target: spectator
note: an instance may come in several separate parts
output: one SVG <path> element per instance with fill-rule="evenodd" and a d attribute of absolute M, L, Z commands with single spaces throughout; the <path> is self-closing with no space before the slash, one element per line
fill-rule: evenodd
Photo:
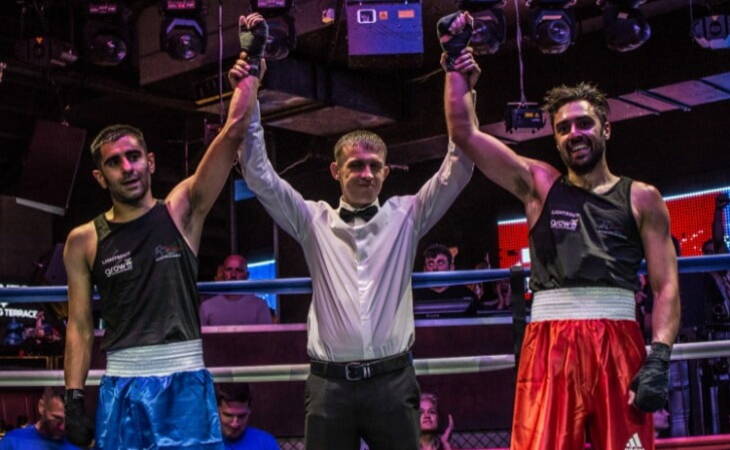
<path fill-rule="evenodd" d="M 705 277 L 705 287 L 704 294 L 709 306 L 711 310 L 710 320 L 720 322 L 724 322 L 730 319 L 730 271 L 713 271 L 707 273 Z M 710 255 L 715 254 L 715 244 L 711 239 L 704 242 L 702 246 L 702 251 L 703 255 Z"/>
<path fill-rule="evenodd" d="M 215 296 L 203 302 L 200 308 L 201 325 L 233 325 L 256 324 L 272 324 L 272 318 L 266 301 L 251 294 L 225 294 Z M 227 257 L 222 264 L 223 281 L 240 280 L 248 280 L 247 260 L 244 256 L 234 254 Z"/>
<path fill-rule="evenodd" d="M 262 430 L 247 425 L 252 411 L 252 399 L 248 383 L 239 383 L 227 389 L 218 388 L 218 409 L 221 422 L 225 448 L 227 450 L 279 450 L 278 444 L 272 435 Z"/>
<path fill-rule="evenodd" d="M 38 410 L 39 420 L 33 425 L 29 425 L 22 428 L 17 428 L 7 433 L 0 443 L 0 450 L 69 450 L 78 448 L 68 442 L 65 438 L 65 420 L 63 390 L 49 387 L 45 389 L 43 395 L 38 403 Z"/>
<path fill-rule="evenodd" d="M 450 438 L 454 425 L 452 416 L 448 414 L 448 425 L 442 434 L 439 434 L 439 424 L 438 399 L 436 395 L 431 393 L 422 393 L 420 397 L 420 427 L 421 433 L 419 446 L 419 450 L 452 450 L 450 443 Z"/>
<path fill-rule="evenodd" d="M 665 408 L 663 408 L 653 413 L 653 420 L 655 431 L 655 437 L 665 438 L 670 436 L 670 412 Z"/>
<path fill-rule="evenodd" d="M 413 294 L 414 300 L 440 300 L 467 299 L 471 300 L 471 304 L 467 312 L 475 313 L 476 305 L 476 298 L 473 292 L 465 285 L 457 285 L 453 286 L 446 286 L 426 288 L 414 289 Z M 440 244 L 432 244 L 427 247 L 423 253 L 424 259 L 423 271 L 427 272 L 450 271 L 454 270 L 453 257 L 448 247 Z"/>

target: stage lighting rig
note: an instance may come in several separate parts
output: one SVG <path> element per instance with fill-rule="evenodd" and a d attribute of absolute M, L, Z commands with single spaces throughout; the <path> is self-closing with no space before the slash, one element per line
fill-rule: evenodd
<path fill-rule="evenodd" d="M 129 25 L 128 20 L 132 13 L 121 1 L 104 1 L 92 0 L 86 4 L 86 22 L 83 30 L 86 59 L 93 64 L 101 66 L 116 66 L 126 59 L 129 51 L 130 41 Z"/>
<path fill-rule="evenodd" d="M 531 9 L 530 18 L 530 30 L 532 40 L 543 54 L 562 54 L 574 42 L 576 31 L 575 19 L 571 7 L 575 4 L 575 0 L 526 0 L 525 4 Z"/>
<path fill-rule="evenodd" d="M 692 17 L 691 34 L 696 41 L 701 47 L 715 50 L 730 49 L 730 0 L 717 0 L 715 1 L 706 1 L 701 7 L 701 14 Z"/>
<path fill-rule="evenodd" d="M 508 103 L 505 110 L 505 127 L 507 132 L 512 132 L 518 129 L 530 129 L 534 133 L 544 127 L 545 122 L 542 110 L 537 103 L 531 102 L 521 102 Z"/>
<path fill-rule="evenodd" d="M 161 6 L 163 17 L 160 34 L 160 43 L 161 49 L 167 52 L 172 58 L 180 60 L 190 60 L 205 52 L 207 41 L 206 23 L 204 19 L 204 0 L 161 0 Z"/>
<path fill-rule="evenodd" d="M 474 20 L 472 36 L 470 44 L 476 55 L 492 54 L 496 53 L 501 45 L 505 42 L 506 36 L 506 23 L 504 11 L 505 0 L 460 0 L 459 9 L 469 11 Z"/>
<path fill-rule="evenodd" d="M 644 44 L 651 37 L 651 28 L 643 14 L 638 8 L 646 0 L 597 0 L 597 6 L 603 6 L 603 18 L 604 30 L 607 46 L 611 49 L 620 52 L 625 52 L 633 50 Z"/>
<path fill-rule="evenodd" d="M 730 15 L 724 14 L 708 16 L 695 19 L 692 25 L 692 35 L 698 44 L 703 48 L 716 49 L 726 49 L 730 48 Z"/>
<path fill-rule="evenodd" d="M 292 0 L 251 0 L 251 7 L 253 12 L 258 12 L 267 19 L 284 15 L 289 13 L 292 5 Z"/>
<path fill-rule="evenodd" d="M 265 49 L 265 58 L 271 60 L 281 60 L 286 58 L 296 45 L 296 31 L 294 25 L 294 20 L 289 14 L 292 4 L 292 0 L 251 0 L 251 7 L 253 12 L 258 12 L 265 18 L 269 28 L 269 34 Z"/>

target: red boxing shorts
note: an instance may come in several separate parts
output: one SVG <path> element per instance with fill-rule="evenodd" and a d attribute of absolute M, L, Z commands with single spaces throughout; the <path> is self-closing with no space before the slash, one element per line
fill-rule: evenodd
<path fill-rule="evenodd" d="M 628 404 L 628 386 L 645 358 L 645 349 L 641 332 L 636 320 L 616 320 L 616 311 L 599 312 L 598 316 L 604 316 L 613 318 L 594 318 L 595 306 L 603 302 L 591 301 L 565 309 L 565 315 L 561 309 L 568 303 L 558 302 L 559 316 L 571 318 L 556 320 L 553 306 L 547 314 L 540 310 L 537 297 L 533 310 L 533 322 L 528 325 L 522 348 L 516 391 L 516 398 L 513 418 L 511 450 L 582 450 L 588 434 L 594 450 L 654 450 L 654 433 L 652 416 Z M 623 301 L 623 313 L 628 314 L 628 301 Z M 576 289 L 555 291 L 570 291 L 574 296 Z M 576 314 L 589 316 L 575 319 Z M 633 311 L 633 294 L 630 305 Z"/>

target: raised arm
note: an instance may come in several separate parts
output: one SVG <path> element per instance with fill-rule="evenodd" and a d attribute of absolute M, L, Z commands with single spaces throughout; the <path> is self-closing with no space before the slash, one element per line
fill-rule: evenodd
<path fill-rule="evenodd" d="M 305 229 L 310 221 L 311 214 L 309 206 L 310 202 L 305 201 L 299 192 L 279 176 L 273 167 L 267 155 L 263 128 L 261 122 L 259 102 L 254 102 L 250 120 L 244 141 L 239 149 L 239 162 L 244 179 L 247 185 L 266 209 L 276 223 L 285 231 L 297 239 L 301 236 L 301 232 Z"/>
<path fill-rule="evenodd" d="M 456 71 L 448 71 L 446 75 L 446 83 L 444 97 L 447 124 L 450 136 L 457 146 L 463 150 L 474 162 L 481 172 L 489 179 L 510 192 L 526 204 L 534 198 L 539 197 L 542 190 L 547 189 L 558 175 L 558 171 L 547 164 L 520 156 L 503 143 L 494 137 L 482 132 L 477 128 L 474 116 L 474 107 L 467 77 Z"/>
<path fill-rule="evenodd" d="M 233 88 L 233 94 L 230 102 L 226 121 L 222 129 L 207 149 L 194 174 L 176 186 L 166 200 L 168 208 L 177 225 L 193 249 L 197 251 L 204 220 L 228 179 L 229 172 L 235 163 L 237 151 L 246 133 L 251 107 L 255 100 L 260 80 L 265 70 L 265 65 L 260 70 L 257 57 L 255 73 L 249 64 L 245 62 L 247 55 L 246 51 L 253 52 L 260 57 L 269 30 L 263 17 L 257 13 L 239 18 L 242 50 L 241 58 L 229 73 L 229 80 Z M 258 76 L 248 75 L 249 69 Z"/>
<path fill-rule="evenodd" d="M 166 200 L 169 210 L 178 227 L 182 231 L 192 248 L 197 251 L 204 220 L 228 179 L 229 173 L 235 163 L 237 150 L 244 136 L 251 109 L 259 83 L 258 77 L 248 76 L 239 81 L 232 96 L 225 125 L 209 146 L 193 174 L 175 187 L 168 196 Z"/>

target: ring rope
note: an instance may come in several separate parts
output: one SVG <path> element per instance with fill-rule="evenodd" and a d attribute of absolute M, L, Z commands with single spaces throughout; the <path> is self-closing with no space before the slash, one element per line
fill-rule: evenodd
<path fill-rule="evenodd" d="M 504 355 L 490 355 L 440 358 L 416 359 L 414 363 L 417 375 L 442 375 L 483 372 L 501 370 L 514 367 L 514 355 L 506 354 Z M 292 365 L 274 365 L 215 367 L 208 368 L 217 383 L 242 382 L 259 382 L 304 381 L 309 373 L 309 364 L 296 364 Z M 62 370 L 23 370 L 21 371 L 0 371 L 0 387 L 64 386 L 64 375 Z M 675 344 L 671 356 L 672 360 L 685 360 L 730 357 L 730 340 Z M 105 370 L 90 370 L 86 385 L 98 385 Z"/>
<path fill-rule="evenodd" d="M 255 293 L 302 294 L 311 292 L 311 279 L 306 277 L 266 280 L 255 280 L 216 282 L 198 282 L 199 292 L 207 294 L 232 293 Z M 412 279 L 413 288 L 445 286 L 495 281 L 509 278 L 510 269 L 487 269 L 485 270 L 470 270 L 439 272 L 424 272 L 414 273 Z M 6 287 L 0 288 L 0 301 L 10 303 L 25 303 L 60 302 L 67 301 L 67 286 L 34 286 L 32 287 Z M 692 273 L 730 269 L 730 254 L 721 254 L 678 258 L 678 266 L 681 273 Z M 645 272 L 645 263 L 643 263 L 640 271 Z M 529 276 L 529 269 L 525 269 L 525 274 Z"/>

